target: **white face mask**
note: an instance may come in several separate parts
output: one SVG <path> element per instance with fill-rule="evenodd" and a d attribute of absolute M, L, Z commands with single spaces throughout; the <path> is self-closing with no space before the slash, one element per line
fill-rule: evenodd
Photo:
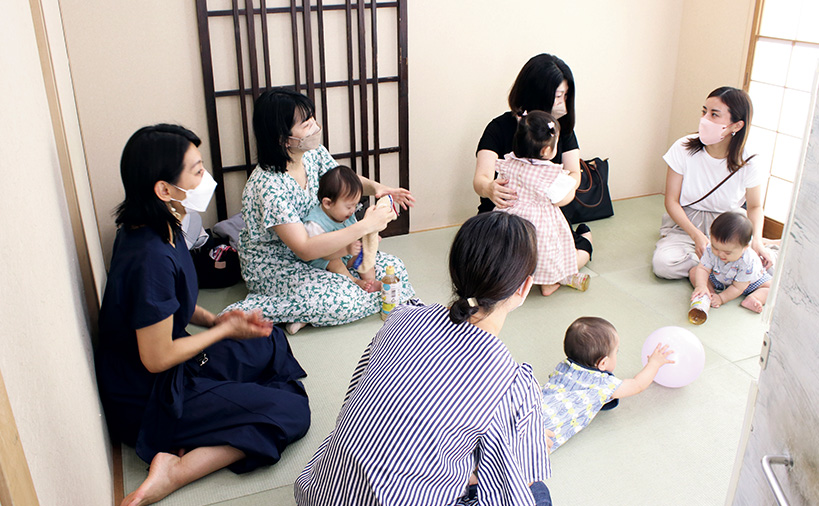
<path fill-rule="evenodd" d="M 291 135 L 290 139 L 297 140 L 298 144 L 295 146 L 290 146 L 291 148 L 302 151 L 309 151 L 318 148 L 321 142 L 321 127 L 315 123 L 315 127 L 309 134 L 302 138 L 292 137 Z"/>
<path fill-rule="evenodd" d="M 182 204 L 187 209 L 192 211 L 201 212 L 206 211 L 217 185 L 211 174 L 205 170 L 203 177 L 200 183 L 194 189 L 186 190 L 175 185 L 176 188 L 186 193 L 186 198 L 181 201 L 175 199 L 171 199 Z"/>

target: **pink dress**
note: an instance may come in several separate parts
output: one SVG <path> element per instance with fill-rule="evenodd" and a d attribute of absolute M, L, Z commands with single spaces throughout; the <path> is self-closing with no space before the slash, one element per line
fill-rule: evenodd
<path fill-rule="evenodd" d="M 537 266 L 533 276 L 535 284 L 554 284 L 577 272 L 577 257 L 571 230 L 560 209 L 553 203 L 561 201 L 569 191 L 562 166 L 546 160 L 520 159 L 509 153 L 503 159 L 496 162 L 496 170 L 500 177 L 509 181 L 507 186 L 517 192 L 517 199 L 511 207 L 501 210 L 529 220 L 534 226 L 537 232 L 538 254 Z"/>

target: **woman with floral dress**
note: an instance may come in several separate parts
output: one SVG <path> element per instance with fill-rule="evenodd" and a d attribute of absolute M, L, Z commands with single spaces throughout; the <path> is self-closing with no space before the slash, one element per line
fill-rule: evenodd
<path fill-rule="evenodd" d="M 261 308 L 266 318 L 287 323 L 287 331 L 294 333 L 307 324 L 324 326 L 344 324 L 378 312 L 380 308 L 380 294 L 366 292 L 345 276 L 312 267 L 306 262 L 318 258 L 332 259 L 346 255 L 364 234 L 384 230 L 391 217 L 391 210 L 371 207 L 358 223 L 334 232 L 309 237 L 301 221 L 317 202 L 318 181 L 323 174 L 338 164 L 320 143 L 321 128 L 315 120 L 313 103 L 305 95 L 285 90 L 268 90 L 256 100 L 253 121 L 259 164 L 248 180 L 243 193 L 242 214 L 246 225 L 239 236 L 239 250 L 243 275 L 250 294 L 244 299 L 225 310 Z M 414 295 L 403 262 L 396 257 L 379 252 L 376 261 L 376 279 L 383 277 L 387 266 L 392 265 L 402 282 L 401 300 L 405 301 Z M 415 200 L 408 190 L 388 187 L 361 176 L 364 194 L 379 197 L 390 194 L 405 210 Z"/>

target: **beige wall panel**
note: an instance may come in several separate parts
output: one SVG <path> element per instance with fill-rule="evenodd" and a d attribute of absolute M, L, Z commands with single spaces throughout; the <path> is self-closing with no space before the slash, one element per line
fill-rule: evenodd
<path fill-rule="evenodd" d="M 419 201 L 410 226 L 415 230 L 461 222 L 476 211 L 478 200 L 472 189 L 476 146 L 487 122 L 507 110 L 506 96 L 521 66 L 533 55 L 547 51 L 563 58 L 572 69 L 577 85 L 577 134 L 583 157 L 610 157 L 612 173 L 610 183 L 614 199 L 659 192 L 662 187 L 662 174 L 655 174 L 657 159 L 667 146 L 668 117 L 674 86 L 675 60 L 682 4 L 678 2 L 585 0 L 559 3 L 534 1 L 498 2 L 483 0 L 469 3 L 420 1 L 409 3 L 410 129 L 411 187 Z"/>
<path fill-rule="evenodd" d="M 106 263 L 110 261 L 115 229 L 112 211 L 124 196 L 119 175 L 119 160 L 122 149 L 129 136 L 140 127 L 160 122 L 178 123 L 190 128 L 203 139 L 201 149 L 207 167 L 210 161 L 195 7 L 195 3 L 155 0 L 112 4 L 101 0 L 60 0 L 68 51 L 91 183 Z M 204 217 L 206 223 L 213 223 L 215 216 L 215 204 Z"/>
<path fill-rule="evenodd" d="M 83 289 L 67 206 L 29 3 L 25 0 L 5 2 L 0 24 L 0 131 L 0 173 L 4 177 L 0 189 L 0 213 L 3 217 L 2 245 L 6 255 L 3 261 L 0 288 L 0 320 L 4 323 L 0 341 L 0 367 L 40 504 L 109 505 L 112 497 L 112 463 L 94 376 L 90 335 L 84 307 Z M 56 10 L 56 3 L 44 2 L 47 11 Z M 54 48 L 55 58 L 66 57 Z"/>
<path fill-rule="evenodd" d="M 610 157 L 612 170 L 610 185 L 614 199 L 663 191 L 664 167 L 660 158 L 674 138 L 694 129 L 702 95 L 720 83 L 737 84 L 743 65 L 752 0 L 714 4 L 705 0 L 666 2 L 631 0 L 620 2 L 593 0 L 557 4 L 531 0 L 508 3 L 480 0 L 468 4 L 420 0 L 409 3 L 410 185 L 419 202 L 411 218 L 412 231 L 459 223 L 474 213 L 478 201 L 471 187 L 476 145 L 487 122 L 507 109 L 506 95 L 520 67 L 531 56 L 545 51 L 559 55 L 572 67 L 577 83 L 578 135 L 582 157 Z M 104 249 L 108 255 L 114 230 L 109 213 L 122 197 L 117 172 L 118 156 L 126 139 L 138 126 L 159 121 L 178 121 L 207 136 L 195 14 L 193 2 L 142 2 L 109 9 L 101 1 L 62 0 L 67 36 Z M 273 84 L 290 83 L 293 74 L 291 30 L 288 16 L 270 16 Z M 327 79 L 331 81 L 347 78 L 346 28 L 344 11 L 326 12 Z M 329 90 L 344 97 L 330 112 L 328 124 L 332 152 L 349 151 L 346 115 L 346 88 Z M 225 18 L 226 27 L 211 36 L 218 65 L 235 77 L 235 68 L 223 60 L 233 59 L 232 20 Z M 379 40 L 380 75 L 395 71 L 390 64 L 395 42 L 385 32 Z M 701 30 L 702 19 L 719 19 L 720 30 Z M 379 16 L 379 25 L 385 28 L 394 20 L 392 8 Z M 390 110 L 383 94 L 381 122 L 387 127 Z M 241 144 L 224 145 L 223 151 L 243 153 Z M 358 66 L 356 42 L 353 48 L 354 77 Z M 214 221 L 213 207 L 205 217 L 207 226 Z M 209 149 L 204 145 L 203 152 L 209 164 Z M 227 207 L 236 209 L 239 203 L 230 201 Z M 534 26 L 531 20 L 542 20 L 542 26 Z M 222 0 L 211 5 L 228 7 Z"/>
<path fill-rule="evenodd" d="M 681 24 L 681 31 L 674 91 L 667 142 L 669 145 L 684 135 L 696 132 L 704 101 L 709 93 L 720 86 L 742 87 L 749 42 L 752 28 L 755 0 L 737 0 L 729 2 L 715 2 L 707 0 L 685 0 Z M 660 164 L 665 168 L 665 164 L 660 160 Z"/>

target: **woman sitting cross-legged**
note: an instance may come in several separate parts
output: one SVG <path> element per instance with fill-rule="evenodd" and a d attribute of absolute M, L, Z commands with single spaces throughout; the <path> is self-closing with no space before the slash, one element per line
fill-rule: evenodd
<path fill-rule="evenodd" d="M 531 287 L 537 252 L 535 229 L 527 220 L 507 213 L 489 212 L 470 218 L 457 233 L 449 256 L 449 268 L 454 290 L 452 306 L 396 306 L 359 361 L 335 426 L 295 483 L 295 495 L 298 505 L 441 505 L 468 502 L 491 505 L 551 505 L 544 481 L 550 474 L 547 432 L 542 418 L 540 389 L 529 364 L 518 364 L 498 336 L 508 314 L 523 303 Z"/>
<path fill-rule="evenodd" d="M 216 184 L 203 166 L 198 137 L 187 129 L 169 124 L 139 129 L 128 141 L 122 153 L 121 172 L 126 198 L 116 210 L 118 230 L 100 314 L 100 336 L 96 357 L 97 381 L 110 432 L 115 439 L 136 447 L 136 454 L 151 465 L 147 479 L 123 501 L 122 506 L 136 506 L 156 502 L 182 486 L 224 467 L 240 473 L 277 462 L 286 446 L 306 434 L 311 420 L 306 392 L 298 379 L 306 375 L 292 354 L 283 332 L 255 312 L 229 311 L 218 317 L 196 304 L 198 289 L 195 268 L 179 225 L 187 209 L 205 211 Z M 192 336 L 185 331 L 189 323 L 209 328 Z"/>
<path fill-rule="evenodd" d="M 247 310 L 260 307 L 266 317 L 278 322 L 286 322 L 288 332 L 294 333 L 307 324 L 318 326 L 339 325 L 360 319 L 380 311 L 380 293 L 369 293 L 351 279 L 356 273 L 346 276 L 311 266 L 307 262 L 320 258 L 331 260 L 346 255 L 351 245 L 366 234 L 383 230 L 393 216 L 392 210 L 381 207 L 369 208 L 363 219 L 340 230 L 309 236 L 303 221 L 318 203 L 319 178 L 338 164 L 321 143 L 321 128 L 315 119 L 313 102 L 305 95 L 282 89 L 274 89 L 261 94 L 255 103 L 253 122 L 258 154 L 258 166 L 247 181 L 242 198 L 242 215 L 246 225 L 239 237 L 239 251 L 243 275 L 250 293 L 245 299 L 229 307 Z M 414 295 L 402 261 L 396 257 L 378 252 L 375 261 L 375 279 L 383 278 L 388 265 L 392 265 L 402 282 L 400 301 L 405 301 Z M 412 205 L 414 199 L 408 190 L 388 187 L 358 175 L 365 195 L 392 196 L 396 204 L 404 208 Z"/>

